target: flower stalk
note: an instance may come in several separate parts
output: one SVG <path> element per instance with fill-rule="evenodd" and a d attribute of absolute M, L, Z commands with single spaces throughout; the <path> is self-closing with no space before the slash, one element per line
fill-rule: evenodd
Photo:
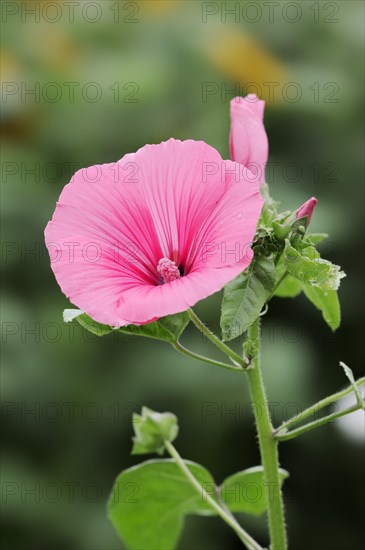
<path fill-rule="evenodd" d="M 191 308 L 187 311 L 190 319 L 199 330 L 215 345 L 224 353 L 230 358 L 233 364 L 237 367 L 243 368 L 247 367 L 246 362 L 236 353 L 223 342 L 205 325 Z"/>
<path fill-rule="evenodd" d="M 237 372 L 242 373 L 245 371 L 241 367 L 232 365 L 209 358 L 196 353 L 186 348 L 178 341 L 172 344 L 174 348 L 181 353 L 192 358 L 212 365 L 218 367 L 231 371 Z"/>

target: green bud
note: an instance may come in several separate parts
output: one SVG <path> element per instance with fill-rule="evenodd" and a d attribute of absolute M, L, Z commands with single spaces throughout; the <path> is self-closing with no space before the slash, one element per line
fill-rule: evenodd
<path fill-rule="evenodd" d="M 142 454 L 157 453 L 162 455 L 165 449 L 165 441 L 171 442 L 177 437 L 178 431 L 177 417 L 173 414 L 168 412 L 160 413 L 154 411 L 146 407 L 142 407 L 142 415 L 133 414 L 133 425 L 135 436 L 133 439 L 133 445 L 132 454 Z"/>
<path fill-rule="evenodd" d="M 304 235 L 306 231 L 308 224 L 308 218 L 306 215 L 305 217 L 298 219 L 293 222 L 291 226 L 292 231 L 293 235 L 294 233 Z"/>
<path fill-rule="evenodd" d="M 280 241 L 284 241 L 286 237 L 287 237 L 291 229 L 289 225 L 283 225 L 278 222 L 273 222 L 273 229 L 275 237 Z"/>

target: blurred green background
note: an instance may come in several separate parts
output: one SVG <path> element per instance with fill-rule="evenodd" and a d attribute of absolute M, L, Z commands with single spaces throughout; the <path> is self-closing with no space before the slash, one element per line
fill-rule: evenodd
<path fill-rule="evenodd" d="M 206 465 L 218 482 L 231 473 L 260 463 L 245 380 L 177 355 L 167 344 L 111 335 L 97 340 L 77 325 L 64 326 L 61 311 L 70 306 L 53 277 L 43 242 L 43 231 L 62 189 L 77 168 L 118 159 L 144 145 L 174 137 L 206 140 L 228 159 L 229 101 L 234 95 L 255 92 L 267 101 L 265 119 L 270 145 L 270 162 L 267 176 L 273 196 L 282 201 L 283 209 L 296 207 L 314 194 L 319 200 L 312 221 L 312 230 L 330 232 L 330 239 L 321 246 L 325 256 L 342 266 L 347 274 L 340 291 L 343 315 L 342 327 L 333 335 L 318 313 L 304 298 L 273 301 L 263 323 L 263 362 L 269 395 L 276 423 L 347 383 L 337 362 L 344 360 L 359 377 L 361 373 L 363 294 L 363 261 L 360 253 L 363 230 L 363 3 L 358 1 L 322 2 L 228 2 L 170 1 L 118 2 L 105 0 L 96 2 L 3 2 L 2 79 L 2 201 L 3 335 L 2 402 L 4 441 L 2 485 L 3 540 L 6 550 L 111 550 L 123 548 L 106 517 L 105 503 L 117 473 L 141 459 L 131 456 L 131 414 L 144 404 L 157 410 L 172 410 L 180 419 L 181 432 L 176 444 L 182 456 Z M 363 422 L 360 415 L 281 445 L 281 464 L 292 474 L 285 486 L 291 548 L 298 550 L 355 550 L 363 548 Z M 188 518 L 179 549 L 202 550 L 240 548 L 239 540 L 217 518 Z M 218 328 L 219 294 L 196 306 L 198 314 L 214 328 Z M 189 327 L 182 341 L 197 352 L 219 357 L 194 329 Z M 264 519 L 242 518 L 247 529 L 263 543 L 267 543 Z"/>

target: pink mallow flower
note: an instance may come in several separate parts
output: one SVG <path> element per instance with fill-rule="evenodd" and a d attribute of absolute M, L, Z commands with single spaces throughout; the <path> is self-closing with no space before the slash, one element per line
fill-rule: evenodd
<path fill-rule="evenodd" d="M 250 94 L 245 97 L 237 97 L 231 100 L 230 105 L 230 116 L 231 120 L 230 139 L 230 150 L 232 160 L 240 163 L 244 165 L 259 179 L 259 183 L 265 182 L 265 169 L 268 158 L 268 140 L 263 121 L 265 104 L 264 100 L 259 100 L 255 94 Z"/>
<path fill-rule="evenodd" d="M 297 210 L 296 215 L 296 219 L 300 219 L 306 217 L 308 218 L 308 224 L 311 220 L 311 219 L 314 208 L 318 201 L 314 196 L 307 201 Z"/>
<path fill-rule="evenodd" d="M 223 160 L 217 151 L 205 143 L 191 140 L 181 141 L 171 139 L 158 145 L 146 145 L 134 153 L 126 155 L 117 163 L 99 165 L 78 171 L 62 192 L 52 219 L 46 227 L 45 238 L 55 276 L 64 294 L 77 306 L 98 322 L 114 326 L 148 323 L 164 316 L 181 312 L 220 289 L 248 266 L 253 256 L 251 245 L 262 206 L 258 183 L 247 178 L 247 172 L 240 164 Z"/>

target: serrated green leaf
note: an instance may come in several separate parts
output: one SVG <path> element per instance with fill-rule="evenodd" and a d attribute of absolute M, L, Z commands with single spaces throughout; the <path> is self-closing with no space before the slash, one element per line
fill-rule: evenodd
<path fill-rule="evenodd" d="M 121 327 L 113 327 L 96 322 L 90 317 L 80 310 L 65 310 L 64 315 L 65 322 L 75 319 L 86 329 L 98 336 L 102 336 L 115 331 L 125 334 L 147 337 L 166 341 L 172 343 L 177 341 L 189 322 L 189 317 L 187 312 L 185 312 L 161 318 L 157 321 L 143 325 L 128 325 Z"/>
<path fill-rule="evenodd" d="M 124 471 L 118 476 L 108 503 L 109 517 L 125 545 L 130 550 L 171 550 L 176 547 L 184 522 L 184 516 L 188 514 L 209 515 L 215 515 L 204 499 L 189 483 L 176 464 L 171 460 L 151 460 Z M 189 461 L 184 461 L 191 472 L 198 480 L 209 494 L 214 495 L 215 483 L 210 473 L 200 465 Z"/>
<path fill-rule="evenodd" d="M 324 290 L 315 286 L 304 285 L 303 289 L 306 296 L 315 306 L 315 307 L 321 311 L 324 319 L 333 332 L 340 326 L 341 317 L 340 308 L 340 304 L 338 298 L 337 291 L 333 290 Z"/>
<path fill-rule="evenodd" d="M 221 325 L 224 340 L 231 340 L 242 334 L 257 318 L 261 310 L 267 299 L 273 291 L 275 283 L 275 268 L 273 260 L 268 257 L 256 257 L 252 262 L 248 269 L 242 273 L 231 282 L 225 286 L 222 304 Z"/>
<path fill-rule="evenodd" d="M 284 253 L 284 260 L 286 269 L 291 275 L 307 285 L 318 287 L 324 290 L 337 290 L 339 286 L 341 278 L 346 275 L 340 271 L 340 267 L 326 260 L 320 258 L 317 250 L 313 246 L 306 247 L 302 253 L 298 252 L 293 246 L 287 243 Z"/>
<path fill-rule="evenodd" d="M 256 516 L 263 514 L 267 508 L 265 494 L 265 490 L 262 466 L 250 468 L 232 475 L 225 479 L 220 488 L 220 497 L 223 503 L 229 508 L 231 512 L 241 512 L 250 514 Z M 281 484 L 290 474 L 281 468 L 279 471 Z M 272 491 L 276 490 L 273 486 Z"/>
<path fill-rule="evenodd" d="M 177 436 L 179 431 L 177 417 L 173 414 L 169 412 L 161 413 L 156 412 L 146 407 L 142 407 L 142 415 L 133 414 L 133 425 L 135 436 L 133 439 L 134 444 L 132 451 L 133 455 L 153 453 L 163 454 L 166 441 L 172 442 Z"/>

